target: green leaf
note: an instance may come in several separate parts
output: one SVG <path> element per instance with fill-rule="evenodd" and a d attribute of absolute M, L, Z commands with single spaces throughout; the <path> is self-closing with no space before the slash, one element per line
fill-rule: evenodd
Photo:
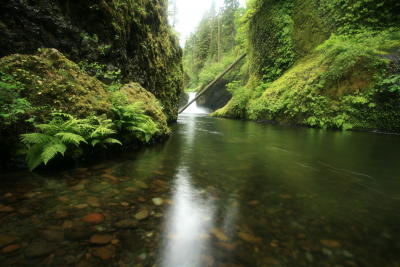
<path fill-rule="evenodd" d="M 102 142 L 98 139 L 93 139 L 91 142 L 91 144 L 93 147 Z"/>
<path fill-rule="evenodd" d="M 45 134 L 39 133 L 30 133 L 28 134 L 22 134 L 20 135 L 21 139 L 21 142 L 27 145 L 36 144 L 42 144 L 50 142 L 53 140 L 53 137 Z"/>
<path fill-rule="evenodd" d="M 103 141 L 104 143 L 113 144 L 117 144 L 122 145 L 122 143 L 118 140 L 114 138 L 108 138 Z"/>
<path fill-rule="evenodd" d="M 86 143 L 87 143 L 83 137 L 77 134 L 66 132 L 61 132 L 56 134 L 55 135 L 55 136 L 61 138 L 61 141 L 65 144 L 73 144 L 78 147 L 81 142 Z"/>
<path fill-rule="evenodd" d="M 67 148 L 64 144 L 59 143 L 53 144 L 55 143 L 51 143 L 45 146 L 41 155 L 41 158 L 44 164 L 47 165 L 48 161 L 49 161 L 52 159 L 59 153 L 63 156 Z"/>
<path fill-rule="evenodd" d="M 34 144 L 36 145 L 31 146 L 28 151 L 26 157 L 27 164 L 29 168 L 31 171 L 38 167 L 41 163 L 42 162 L 41 155 L 43 146 L 39 144 Z"/>

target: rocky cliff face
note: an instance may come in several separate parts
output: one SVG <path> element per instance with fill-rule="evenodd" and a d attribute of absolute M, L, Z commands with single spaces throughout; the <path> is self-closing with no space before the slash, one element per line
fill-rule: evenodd
<path fill-rule="evenodd" d="M 16 53 L 33 54 L 41 47 L 55 48 L 72 60 L 104 82 L 109 83 L 117 81 L 123 83 L 135 81 L 154 94 L 161 102 L 170 121 L 176 119 L 177 113 L 178 98 L 182 87 L 181 49 L 167 22 L 166 1 L 162 0 L 143 1 L 121 0 L 87 0 L 83 1 L 61 0 L 43 0 L 39 1 L 23 0 L 5 0 L 0 2 L 0 57 Z"/>

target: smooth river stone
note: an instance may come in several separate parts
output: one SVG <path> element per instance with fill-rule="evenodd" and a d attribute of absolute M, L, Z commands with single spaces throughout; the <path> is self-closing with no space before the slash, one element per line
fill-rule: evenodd
<path fill-rule="evenodd" d="M 338 241 L 332 240 L 320 240 L 320 243 L 325 246 L 331 248 L 337 248 L 341 247 L 341 245 Z"/>
<path fill-rule="evenodd" d="M 157 206 L 161 206 L 163 203 L 163 199 L 159 198 L 153 198 L 152 200 L 153 204 Z"/>
<path fill-rule="evenodd" d="M 105 218 L 103 214 L 99 213 L 94 213 L 86 215 L 83 219 L 85 222 L 90 223 L 97 224 L 103 222 Z"/>
<path fill-rule="evenodd" d="M 115 225 L 117 228 L 124 229 L 136 228 L 138 226 L 138 222 L 135 220 L 121 220 L 123 221 L 118 221 Z"/>
<path fill-rule="evenodd" d="M 14 210 L 13 208 L 8 206 L 2 205 L 0 203 L 0 212 L 9 213 L 9 212 L 13 212 Z"/>
<path fill-rule="evenodd" d="M 100 200 L 98 198 L 91 196 L 89 197 L 88 197 L 86 201 L 88 205 L 89 204 L 92 207 L 100 207 L 101 205 Z"/>
<path fill-rule="evenodd" d="M 22 247 L 18 244 L 14 244 L 12 245 L 11 245 L 4 247 L 1 251 L 2 254 L 8 254 L 16 251 Z"/>
<path fill-rule="evenodd" d="M 13 243 L 18 239 L 16 238 L 11 236 L 5 235 L 0 234 L 0 248 L 1 248 L 12 243 Z"/>
<path fill-rule="evenodd" d="M 143 209 L 141 210 L 137 213 L 135 215 L 135 219 L 140 220 L 138 221 L 148 218 L 149 214 L 149 211 L 147 209 Z"/>
<path fill-rule="evenodd" d="M 31 243 L 25 251 L 25 253 L 26 257 L 31 258 L 41 257 L 46 256 L 52 253 L 53 249 L 54 249 L 54 245 L 50 245 L 49 243 L 41 241 L 35 241 Z"/>
<path fill-rule="evenodd" d="M 107 246 L 103 247 L 93 248 L 93 254 L 97 257 L 103 260 L 110 260 L 114 255 L 115 251 L 114 247 L 110 246 Z"/>
<path fill-rule="evenodd" d="M 113 238 L 113 236 L 109 235 L 104 235 L 94 234 L 90 239 L 90 243 L 98 245 L 105 245 L 111 242 Z"/>

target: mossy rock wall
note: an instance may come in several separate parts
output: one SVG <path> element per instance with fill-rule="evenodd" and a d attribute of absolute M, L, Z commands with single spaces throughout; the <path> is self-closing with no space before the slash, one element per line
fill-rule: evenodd
<path fill-rule="evenodd" d="M 226 106 L 214 114 L 218 116 L 264 120 L 282 123 L 298 124 L 316 127 L 348 129 L 355 128 L 391 131 L 400 131 L 399 110 L 395 103 L 400 97 L 396 84 L 400 81 L 398 68 L 394 59 L 400 46 L 399 28 L 400 24 L 400 2 L 393 0 L 382 1 L 374 0 L 369 1 L 359 0 L 295 0 L 285 1 L 257 0 L 252 2 L 250 18 L 248 22 L 248 63 L 250 67 L 250 77 L 246 86 L 235 90 L 233 98 Z"/>
<path fill-rule="evenodd" d="M 165 0 L 145 0 L 141 1 L 123 0 L 99 0 L 79 1 L 63 0 L 21 1 L 5 0 L 0 2 L 0 57 L 16 53 L 31 54 L 35 53 L 37 49 L 43 47 L 56 48 L 76 63 L 82 62 L 87 65 L 101 67 L 103 72 L 119 73 L 123 83 L 132 81 L 137 82 L 156 96 L 161 102 L 170 121 L 176 119 L 179 94 L 182 89 L 182 79 L 181 50 L 177 40 L 167 22 L 167 5 Z"/>
<path fill-rule="evenodd" d="M 108 86 L 97 79 L 82 71 L 78 65 L 68 59 L 56 49 L 40 49 L 38 53 L 33 55 L 15 54 L 0 58 L 0 94 L 1 98 L 0 127 L 0 167 L 6 166 L 10 161 L 18 157 L 19 149 L 22 145 L 19 141 L 20 134 L 27 133 L 34 131 L 34 124 L 47 122 L 51 117 L 51 113 L 67 113 L 79 118 L 84 118 L 91 115 L 99 115 L 106 114 L 109 118 L 113 119 L 114 114 L 112 110 L 115 97 L 122 94 L 127 104 L 142 102 L 145 113 L 151 117 L 157 123 L 159 131 L 157 135 L 161 137 L 168 135 L 170 131 L 167 124 L 167 118 L 159 101 L 155 96 L 137 83 L 131 83 L 124 85 L 118 90 L 114 92 L 107 90 Z M 14 114 L 6 114 L 8 106 L 12 107 Z M 27 104 L 17 106 L 19 102 Z"/>

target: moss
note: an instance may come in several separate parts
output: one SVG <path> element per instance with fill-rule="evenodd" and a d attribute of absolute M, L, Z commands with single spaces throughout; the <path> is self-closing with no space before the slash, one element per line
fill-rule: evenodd
<path fill-rule="evenodd" d="M 12 103 L 11 107 L 17 108 L 18 116 L 10 123 L 0 119 L 0 152 L 2 165 L 9 162 L 14 156 L 18 149 L 19 144 L 18 135 L 34 130 L 31 122 L 39 123 L 48 121 L 52 112 L 59 112 L 68 113 L 79 118 L 95 115 L 107 114 L 110 118 L 113 114 L 112 108 L 115 94 L 125 95 L 126 104 L 137 102 L 142 102 L 147 115 L 151 116 L 157 123 L 160 130 L 159 135 L 164 136 L 170 133 L 167 123 L 167 118 L 157 98 L 137 83 L 130 83 L 115 89 L 117 92 L 108 91 L 108 86 L 94 77 L 88 75 L 76 64 L 68 59 L 56 49 L 40 49 L 36 55 L 30 55 L 14 54 L 0 59 L 0 85 L 1 93 L 5 93 L 11 98 L 8 102 Z M 6 93 L 4 87 L 15 90 L 15 94 Z M 0 110 L 0 115 L 4 113 L 4 110 Z"/>
<path fill-rule="evenodd" d="M 237 91 L 229 104 L 213 115 L 219 116 L 238 117 L 256 120 L 263 120 L 325 128 L 354 129 L 377 129 L 389 131 L 400 131 L 400 121 L 398 121 L 400 110 L 396 102 L 400 100 L 400 92 L 390 92 L 390 98 L 384 96 L 389 94 L 388 90 L 379 88 L 379 84 L 393 74 L 388 71 L 391 62 L 381 55 L 390 50 L 400 49 L 400 31 L 390 30 L 382 33 L 368 32 L 352 36 L 334 36 L 315 49 L 312 53 L 299 61 L 279 78 L 271 83 L 263 83 L 255 88 L 242 88 Z"/>
<path fill-rule="evenodd" d="M 145 1 L 106 0 L 96 1 L 51 1 L 47 0 L 39 1 L 15 1 L 7 0 L 0 3 L 0 17 L 5 26 L 0 28 L 0 33 L 4 38 L 0 39 L 0 57 L 16 53 L 33 54 L 38 48 L 47 47 L 56 48 L 74 62 L 84 61 L 86 65 L 102 66 L 102 72 L 106 73 L 120 70 L 119 76 L 111 75 L 100 80 L 109 84 L 116 82 L 112 78 L 119 79 L 124 83 L 137 82 L 157 97 L 160 101 L 169 120 L 177 119 L 178 99 L 181 92 L 183 79 L 181 57 L 182 53 L 177 39 L 167 21 L 167 1 L 163 0 Z"/>
<path fill-rule="evenodd" d="M 391 0 L 387 2 L 375 1 L 307 0 L 274 1 L 270 0 L 255 0 L 249 11 L 248 33 L 249 65 L 252 71 L 246 86 L 238 86 L 231 101 L 223 108 L 212 114 L 217 116 L 263 120 L 325 128 L 327 127 L 344 129 L 357 128 L 379 129 L 390 131 L 400 131 L 400 124 L 397 120 L 400 113 L 398 105 L 399 95 L 394 89 L 389 92 L 385 86 L 378 86 L 385 81 L 397 81 L 396 74 L 391 73 L 390 57 L 384 55 L 400 47 L 400 30 L 394 26 L 399 25 L 399 12 L 400 4 Z"/>
<path fill-rule="evenodd" d="M 104 113 L 110 110 L 111 105 L 107 98 L 107 93 L 103 84 L 95 78 L 87 75 L 75 64 L 55 49 L 42 49 L 35 55 L 22 55 L 18 54 L 5 57 L 0 59 L 0 68 L 3 72 L 13 76 L 16 80 L 24 85 L 25 90 L 20 93 L 24 97 L 35 106 L 40 107 L 35 114 L 37 116 L 47 116 L 50 112 L 59 111 L 66 112 L 80 116 L 83 116 L 95 113 Z"/>
<path fill-rule="evenodd" d="M 143 88 L 140 84 L 136 83 L 130 83 L 123 86 L 116 94 L 122 94 L 126 96 L 129 103 L 133 103 L 140 102 L 144 104 L 143 107 L 145 111 L 146 115 L 151 116 L 157 124 L 160 130 L 159 135 L 165 135 L 170 133 L 170 130 L 167 124 L 167 118 L 165 114 L 162 109 L 162 106 L 154 95 Z"/>

